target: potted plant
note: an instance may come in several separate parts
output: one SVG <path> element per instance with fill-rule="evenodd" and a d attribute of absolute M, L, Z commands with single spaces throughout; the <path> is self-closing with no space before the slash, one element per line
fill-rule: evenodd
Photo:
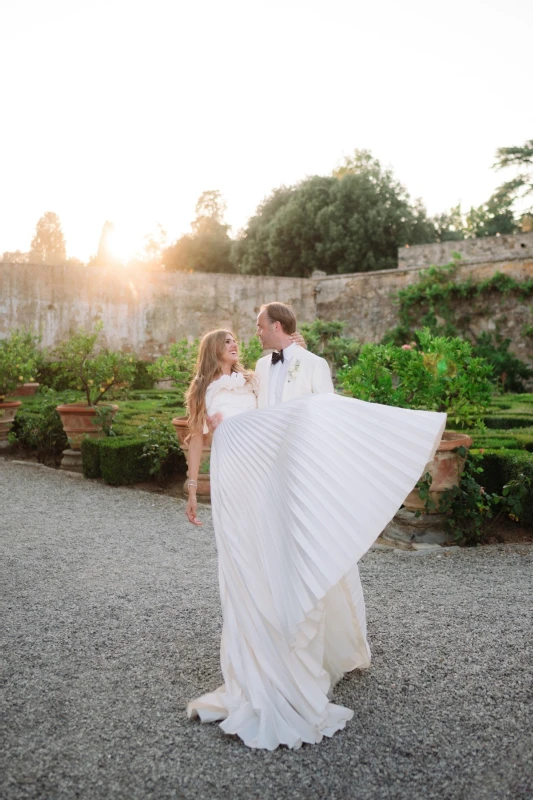
<path fill-rule="evenodd" d="M 493 388 L 490 378 L 493 369 L 485 360 L 474 356 L 470 343 L 457 337 L 433 336 L 427 328 L 416 333 L 418 341 L 403 346 L 368 344 L 363 347 L 359 359 L 355 365 L 347 367 L 339 373 L 339 380 L 346 393 L 363 400 L 406 408 L 445 412 L 448 416 L 448 423 L 461 430 L 445 430 L 434 460 L 428 468 L 431 477 L 430 496 L 436 509 L 444 491 L 458 485 L 468 449 L 472 443 L 471 437 L 462 430 L 478 426 L 491 400 Z M 425 508 L 416 488 L 405 500 L 406 509 L 416 511 Z"/>
<path fill-rule="evenodd" d="M 147 371 L 155 383 L 155 388 L 162 389 L 168 389 L 177 388 L 183 396 L 193 376 L 197 356 L 198 346 L 198 340 L 191 343 L 184 339 L 170 345 L 168 354 L 160 357 L 152 364 L 147 367 Z"/>
<path fill-rule="evenodd" d="M 27 381 L 32 381 L 36 370 L 36 360 L 35 337 L 31 334 L 14 330 L 7 339 L 0 341 L 0 447 L 6 447 L 8 443 L 8 435 L 17 411 L 21 405 L 20 401 L 10 400 L 9 397 L 17 392 L 18 387 L 22 386 Z"/>
<path fill-rule="evenodd" d="M 72 450 L 79 451 L 84 438 L 101 436 L 105 427 L 110 425 L 118 406 L 108 403 L 101 403 L 118 384 L 128 384 L 133 381 L 135 372 L 134 358 L 129 354 L 103 349 L 96 353 L 96 343 L 103 325 L 98 321 L 92 333 L 81 330 L 57 347 L 54 354 L 60 364 L 59 371 L 64 377 L 75 380 L 76 388 L 84 393 L 85 397 L 83 401 L 58 406 L 57 409 Z"/>

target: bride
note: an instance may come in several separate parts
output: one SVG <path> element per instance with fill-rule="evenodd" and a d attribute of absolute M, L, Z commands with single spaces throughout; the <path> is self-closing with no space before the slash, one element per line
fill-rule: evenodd
<path fill-rule="evenodd" d="M 364 606 L 357 564 L 412 490 L 434 454 L 444 429 L 447 415 L 385 406 L 330 394 L 316 394 L 257 410 L 258 377 L 240 364 L 236 339 L 228 330 L 209 332 L 201 342 L 195 377 L 188 390 L 187 401 L 190 427 L 188 520 L 198 526 L 196 488 L 206 416 L 221 415 L 223 422 L 215 429 L 211 454 L 211 501 L 218 556 L 223 624 L 220 661 L 225 685 L 189 703 L 187 713 L 203 722 L 220 721 L 223 732 L 238 735 L 248 747 L 272 750 L 282 744 L 292 748 L 315 743 L 343 728 L 354 712 L 330 701 L 329 693 L 345 672 L 370 666 L 370 652 L 367 644 Z"/>

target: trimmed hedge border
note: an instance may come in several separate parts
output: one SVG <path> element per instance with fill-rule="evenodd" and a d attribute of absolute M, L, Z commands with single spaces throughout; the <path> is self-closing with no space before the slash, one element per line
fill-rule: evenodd
<path fill-rule="evenodd" d="M 513 415 L 492 415 L 484 418 L 484 422 L 487 428 L 490 429 L 507 430 L 533 426 L 533 416 L 526 414 L 517 414 Z"/>
<path fill-rule="evenodd" d="M 474 449 L 484 448 L 490 450 L 523 450 L 533 452 L 533 430 L 528 429 L 510 430 L 505 431 L 491 430 L 484 434 L 479 434 L 475 431 L 471 434 L 474 440 Z"/>
<path fill-rule="evenodd" d="M 93 479 L 101 477 L 105 483 L 116 486 L 132 484 L 138 482 L 146 481 L 150 479 L 148 459 L 142 459 L 144 440 L 139 439 L 116 437 L 107 437 L 100 439 L 85 439 L 82 443 L 82 465 L 84 477 Z"/>
<path fill-rule="evenodd" d="M 524 501 L 520 522 L 533 528 L 533 455 L 523 450 L 485 450 L 481 453 L 473 448 L 472 453 L 479 453 L 481 460 L 480 466 L 485 470 L 479 478 L 487 491 L 501 493 L 503 486 L 511 480 L 517 479 L 521 473 L 531 480 L 530 489 Z"/>

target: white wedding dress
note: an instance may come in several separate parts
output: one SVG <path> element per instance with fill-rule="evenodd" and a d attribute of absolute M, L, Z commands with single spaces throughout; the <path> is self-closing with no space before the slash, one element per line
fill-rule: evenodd
<path fill-rule="evenodd" d="M 211 499 L 217 547 L 223 622 L 221 660 L 224 686 L 189 703 L 186 713 L 205 722 L 222 720 L 220 727 L 228 734 L 236 734 L 250 747 L 272 750 L 282 744 L 294 749 L 334 734 L 354 715 L 350 709 L 331 703 L 328 693 L 345 672 L 370 665 L 370 652 L 366 638 L 365 610 L 357 563 L 396 512 L 433 457 L 445 426 L 447 415 L 382 406 L 332 394 L 317 394 L 257 411 L 255 393 L 242 375 L 234 373 L 210 384 L 206 395 L 207 414 L 222 413 L 224 420 L 215 431 L 211 456 Z"/>

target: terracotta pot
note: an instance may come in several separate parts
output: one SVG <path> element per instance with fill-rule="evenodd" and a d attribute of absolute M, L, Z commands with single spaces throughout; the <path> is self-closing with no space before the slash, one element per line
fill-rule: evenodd
<path fill-rule="evenodd" d="M 18 387 L 16 391 L 12 395 L 18 397 L 23 396 L 33 396 L 36 392 L 40 384 L 37 382 L 33 382 L 29 383 L 25 383 Z"/>
<path fill-rule="evenodd" d="M 0 402 L 0 448 L 4 448 L 8 446 L 8 435 L 14 420 L 17 411 L 22 404 L 20 401 L 7 401 L 3 402 Z"/>
<path fill-rule="evenodd" d="M 154 389 L 161 390 L 173 390 L 173 380 L 170 378 L 167 379 L 162 379 L 154 383 Z"/>
<path fill-rule="evenodd" d="M 430 497 L 435 504 L 435 510 L 428 513 L 436 513 L 441 498 L 445 490 L 449 489 L 460 484 L 460 476 L 463 470 L 466 459 L 453 450 L 462 446 L 468 449 L 473 444 L 470 436 L 452 431 L 445 431 L 434 458 L 425 471 L 429 471 L 432 477 L 432 483 L 430 489 Z M 424 501 L 419 498 L 418 489 L 414 489 L 407 497 L 403 506 L 409 511 L 421 510 L 425 513 Z"/>
<path fill-rule="evenodd" d="M 93 406 L 89 406 L 85 403 L 81 402 L 71 404 L 61 405 L 56 408 L 59 414 L 65 432 L 72 450 L 77 451 L 81 450 L 82 441 L 86 438 L 97 438 L 103 435 L 102 427 L 97 420 L 97 409 Z M 107 404 L 103 407 L 111 408 L 114 415 L 118 409 L 118 405 Z"/>
<path fill-rule="evenodd" d="M 179 417 L 172 420 L 180 446 L 185 456 L 188 465 L 189 448 L 185 441 L 186 438 L 189 434 L 188 417 Z M 197 495 L 198 499 L 210 500 L 210 475 L 209 470 L 199 474 L 198 479 Z M 212 434 L 208 433 L 203 435 L 203 442 L 201 462 L 202 463 L 209 459 L 212 441 Z M 189 473 L 187 472 L 187 479 L 184 484 L 184 493 L 188 496 L 188 481 Z"/>

